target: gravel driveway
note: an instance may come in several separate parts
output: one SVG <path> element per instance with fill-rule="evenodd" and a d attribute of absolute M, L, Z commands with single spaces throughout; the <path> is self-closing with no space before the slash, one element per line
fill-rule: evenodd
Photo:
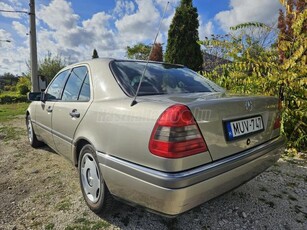
<path fill-rule="evenodd" d="M 0 229 L 156 229 L 276 229 L 307 229 L 307 161 L 305 157 L 301 159 L 289 158 L 282 158 L 272 167 L 251 181 L 233 191 L 229 192 L 194 209 L 173 219 L 167 219 L 145 211 L 139 208 L 135 208 L 118 202 L 113 212 L 103 217 L 97 216 L 88 209 L 83 200 L 79 186 L 77 171 L 69 162 L 46 147 L 39 149 L 32 149 L 27 143 L 23 118 L 0 124 Z"/>

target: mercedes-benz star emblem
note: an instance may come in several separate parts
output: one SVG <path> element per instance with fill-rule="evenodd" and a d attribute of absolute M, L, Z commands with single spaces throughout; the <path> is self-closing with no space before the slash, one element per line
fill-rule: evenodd
<path fill-rule="evenodd" d="M 248 111 L 252 111 L 253 107 L 252 101 L 249 100 L 245 102 L 245 109 Z"/>

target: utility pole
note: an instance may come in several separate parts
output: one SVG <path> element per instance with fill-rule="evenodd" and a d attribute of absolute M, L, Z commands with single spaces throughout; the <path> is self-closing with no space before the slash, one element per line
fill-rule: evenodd
<path fill-rule="evenodd" d="M 30 36 L 30 51 L 31 71 L 31 77 L 32 87 L 31 91 L 34 92 L 39 92 L 38 75 L 37 53 L 36 30 L 35 7 L 35 0 L 30 0 L 29 4 L 30 10 L 30 12 L 19 10 L 4 10 L 0 9 L 0 12 L 13 13 L 24 13 L 29 15 L 30 19 L 30 32 L 29 30 Z M 8 42 L 12 42 L 9 40 L 0 40 L 1 41 Z"/>
<path fill-rule="evenodd" d="M 37 56 L 37 52 L 36 33 L 36 28 L 35 9 L 35 0 L 30 0 L 29 7 L 30 5 L 30 10 L 29 14 L 30 18 L 30 39 L 31 67 L 31 76 L 32 88 L 32 92 L 39 92 L 38 77 L 38 71 Z"/>

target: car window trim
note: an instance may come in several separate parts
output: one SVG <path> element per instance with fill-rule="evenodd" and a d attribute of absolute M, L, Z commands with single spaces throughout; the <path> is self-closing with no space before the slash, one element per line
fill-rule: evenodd
<path fill-rule="evenodd" d="M 70 70 L 69 68 L 69 73 L 66 80 L 62 90 L 60 99 L 57 101 L 62 101 L 63 96 L 64 92 L 65 89 L 68 81 L 70 77 L 72 72 L 72 67 Z"/>
<path fill-rule="evenodd" d="M 116 75 L 112 66 L 113 63 L 117 61 L 115 60 L 113 60 L 109 62 L 109 68 L 115 80 L 121 89 L 126 95 L 127 96 L 131 98 L 135 97 L 129 93 L 128 92 L 125 88 L 125 86 L 124 88 Z"/>
<path fill-rule="evenodd" d="M 86 102 L 90 101 L 91 93 L 90 91 L 90 96 L 88 100 L 84 101 L 81 101 L 79 100 L 81 92 L 83 88 L 84 84 L 84 82 L 85 82 L 87 75 L 89 79 L 89 72 L 87 67 L 86 66 L 82 66 L 80 67 L 85 67 L 86 69 L 85 77 L 84 78 L 80 88 L 79 91 L 77 99 L 78 102 Z M 89 85 L 90 87 L 90 84 Z"/>
<path fill-rule="evenodd" d="M 90 98 L 88 100 L 84 101 L 79 101 L 80 93 L 82 89 L 82 87 L 86 78 L 86 76 L 87 74 L 90 78 L 89 74 L 89 70 L 87 66 L 85 65 L 79 65 L 81 66 L 76 66 L 71 68 L 70 70 L 69 68 L 69 76 L 67 76 L 67 78 L 61 93 L 61 98 L 57 100 L 54 101 L 69 102 L 89 102 L 91 97 L 91 89 L 90 80 L 89 78 L 90 94 Z M 81 67 L 85 67 L 86 69 L 86 73 L 81 85 L 80 90 L 79 88 L 78 96 L 77 100 L 62 100 L 63 98 L 64 91 L 66 87 L 68 81 L 71 76 L 72 73 L 74 69 L 79 68 Z M 63 73 L 65 71 L 64 69 Z"/>
<path fill-rule="evenodd" d="M 56 75 L 52 80 L 45 91 L 47 95 L 48 93 L 48 91 L 53 82 L 55 81 L 58 76 L 66 71 L 67 71 L 67 74 L 64 76 L 66 77 L 64 86 L 61 91 L 59 99 L 55 99 L 47 100 L 45 101 L 51 101 L 55 102 L 60 101 L 62 100 L 62 96 L 64 91 L 64 89 L 69 78 L 71 71 L 71 69 L 67 69 L 63 70 L 57 74 Z"/>

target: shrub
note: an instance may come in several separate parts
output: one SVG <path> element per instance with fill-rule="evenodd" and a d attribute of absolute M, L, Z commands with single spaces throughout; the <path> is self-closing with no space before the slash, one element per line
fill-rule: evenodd
<path fill-rule="evenodd" d="M 19 94 L 24 95 L 26 95 L 29 91 L 30 93 L 30 89 L 25 85 L 20 85 L 19 84 L 18 89 Z"/>
<path fill-rule="evenodd" d="M 285 39 L 290 37 L 283 35 L 281 30 L 276 46 L 266 47 L 260 47 L 254 42 L 249 42 L 252 40 L 248 34 L 244 34 L 240 37 L 231 37 L 230 40 L 221 40 L 215 39 L 204 41 L 203 45 L 211 45 L 224 48 L 227 51 L 225 56 L 229 58 L 232 62 L 219 66 L 211 72 L 205 72 L 205 76 L 216 82 L 228 90 L 235 93 L 254 94 L 278 96 L 280 86 L 284 86 L 284 94 L 285 100 L 283 104 L 284 107 L 282 117 L 282 132 L 287 138 L 287 143 L 289 148 L 295 148 L 299 151 L 307 150 L 307 92 L 306 94 L 307 83 L 306 79 L 307 69 L 306 63 L 307 55 L 306 49 L 307 39 L 304 28 L 307 23 L 307 12 L 300 13 L 289 10 L 286 12 L 293 18 L 292 26 L 290 26 L 293 39 L 289 41 Z M 261 26 L 261 24 L 246 24 L 243 26 Z M 286 7 L 288 9 L 292 7 Z"/>
<path fill-rule="evenodd" d="M 25 95 L 29 92 L 30 92 L 31 87 L 31 83 L 29 78 L 27 77 L 20 77 L 18 80 L 16 87 L 18 91 L 19 94 L 21 95 Z"/>
<path fill-rule="evenodd" d="M 21 102 L 27 102 L 28 100 L 26 95 L 9 95 L 3 94 L 5 95 L 0 95 L 0 104 L 16 103 Z"/>
<path fill-rule="evenodd" d="M 11 91 L 12 86 L 10 85 L 5 85 L 4 87 L 4 91 Z"/>

